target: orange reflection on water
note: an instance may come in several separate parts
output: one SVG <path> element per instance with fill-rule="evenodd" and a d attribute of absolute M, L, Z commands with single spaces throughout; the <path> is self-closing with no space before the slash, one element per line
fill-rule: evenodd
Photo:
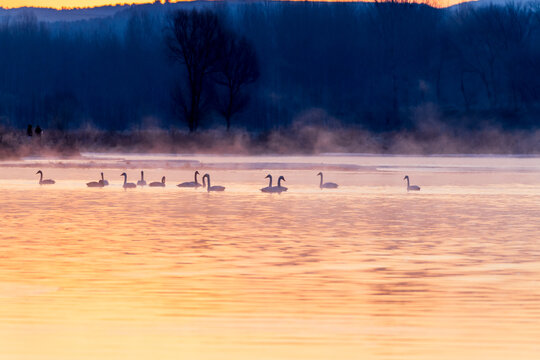
<path fill-rule="evenodd" d="M 48 170 L 56 178 L 62 178 L 56 186 L 46 188 L 10 180 L 0 181 L 2 248 L 0 266 L 0 357 L 23 359 L 181 359 L 401 359 L 536 359 L 540 351 L 540 246 L 540 185 L 438 186 L 425 186 L 419 194 L 406 194 L 401 186 L 343 186 L 335 192 L 323 192 L 295 178 L 311 179 L 313 171 L 296 171 L 286 175 L 290 191 L 280 196 L 259 193 L 255 185 L 238 179 L 262 179 L 260 171 L 214 171 L 213 180 L 228 187 L 222 195 L 175 188 L 172 183 L 165 189 L 140 189 L 124 193 L 117 184 L 105 189 L 86 189 L 82 180 L 90 170 Z M 367 175 L 351 173 L 348 181 L 358 183 Z M 416 178 L 425 179 L 438 175 L 417 173 Z M 332 182 L 339 173 L 324 174 Z M 182 172 L 181 178 L 189 179 L 189 172 Z M 3 169 L 3 173 L 22 170 Z M 460 174 L 466 178 L 477 174 Z"/>

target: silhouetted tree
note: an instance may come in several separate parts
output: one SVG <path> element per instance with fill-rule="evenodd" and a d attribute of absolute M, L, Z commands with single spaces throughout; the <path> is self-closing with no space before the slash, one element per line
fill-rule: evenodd
<path fill-rule="evenodd" d="M 230 129 L 232 117 L 237 113 L 243 110 L 249 101 L 249 96 L 243 91 L 246 86 L 256 81 L 260 75 L 257 57 L 253 47 L 246 38 L 238 36 L 232 33 L 227 33 L 223 43 L 221 60 L 218 65 L 214 78 L 217 84 L 221 85 L 225 90 L 223 95 L 218 97 L 216 106 L 219 113 L 225 118 L 228 131 Z"/>
<path fill-rule="evenodd" d="M 214 71 L 220 59 L 220 48 L 224 37 L 222 27 L 217 15 L 208 10 L 198 11 L 194 9 L 190 11 L 182 10 L 175 12 L 170 21 L 167 31 L 166 41 L 171 55 L 174 59 L 185 66 L 187 82 L 185 91 L 181 91 L 176 99 L 182 109 L 190 131 L 195 131 L 198 127 L 204 112 L 205 101 L 204 97 L 208 87 L 208 75 Z"/>
<path fill-rule="evenodd" d="M 203 41 L 201 22 L 189 19 L 187 33 L 200 50 L 209 42 L 219 46 L 205 47 L 212 51 L 197 58 L 216 58 L 201 72 L 202 61 L 192 63 L 199 77 L 193 92 L 196 106 L 191 107 L 188 71 L 180 44 L 176 42 L 176 56 L 167 51 L 163 29 L 167 28 L 167 38 L 174 40 L 173 18 L 165 15 L 172 9 L 204 9 L 215 12 L 207 16 L 221 24 L 216 32 L 222 33 L 222 28 L 247 39 L 254 48 L 259 62 L 260 75 L 257 85 L 243 85 L 237 103 L 244 104 L 248 93 L 251 98 L 241 119 L 238 112 L 232 115 L 232 125 L 242 120 L 249 130 L 264 130 L 287 125 L 316 108 L 346 124 L 355 124 L 373 132 L 415 127 L 424 118 L 413 113 L 424 104 L 430 103 L 439 110 L 439 120 L 456 129 L 483 124 L 482 117 L 494 125 L 539 128 L 540 110 L 540 4 L 486 7 L 482 2 L 441 9 L 423 5 L 379 0 L 377 4 L 331 2 L 228 2 L 217 7 L 212 2 L 174 2 L 166 6 L 149 5 L 133 6 L 113 17 L 75 21 L 44 22 L 28 13 L 4 17 L 0 13 L 0 124 L 21 128 L 38 122 L 50 129 L 61 126 L 73 129 L 87 123 L 110 130 L 130 129 L 150 117 L 167 127 L 181 119 L 190 120 L 194 130 L 211 106 L 218 106 L 213 94 L 220 95 L 219 104 L 226 108 L 228 87 L 215 81 L 224 78 L 219 72 L 225 41 Z M 170 113 L 172 88 L 179 88 L 177 105 L 178 115 Z M 175 59 L 178 66 L 171 70 L 169 54 Z"/>

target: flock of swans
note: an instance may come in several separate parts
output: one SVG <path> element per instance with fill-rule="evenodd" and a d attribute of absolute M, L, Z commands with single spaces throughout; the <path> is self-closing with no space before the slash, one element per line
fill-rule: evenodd
<path fill-rule="evenodd" d="M 202 178 L 202 184 L 198 182 L 199 171 L 195 171 L 194 176 L 194 181 L 184 182 L 176 185 L 179 187 L 184 188 L 197 188 L 202 186 L 204 188 L 209 192 L 221 192 L 225 190 L 225 186 L 215 185 L 212 187 L 209 174 L 204 174 Z M 281 181 L 286 181 L 283 176 L 279 176 L 278 181 L 276 186 L 272 186 L 272 175 L 268 174 L 265 178 L 269 178 L 269 186 L 260 189 L 261 192 L 268 193 L 281 193 L 287 191 L 287 187 L 281 185 Z M 124 172 L 119 176 L 124 177 L 123 188 L 126 189 L 132 189 L 138 186 L 142 187 L 147 185 L 147 183 L 144 179 L 144 172 L 141 170 L 141 179 L 134 183 L 127 181 L 127 174 Z M 104 175 L 101 171 L 101 179 L 97 181 L 93 181 L 86 183 L 87 187 L 98 188 L 102 188 L 109 185 L 108 181 L 104 179 Z M 331 182 L 323 182 L 323 173 L 319 172 L 316 176 L 320 176 L 320 189 L 334 189 L 338 188 L 338 184 Z M 40 175 L 39 185 L 50 185 L 55 184 L 55 181 L 51 179 L 43 179 L 43 173 L 40 169 L 36 174 Z M 409 176 L 407 175 L 402 179 L 407 181 L 407 191 L 419 191 L 420 187 L 416 185 L 410 185 Z M 164 175 L 160 181 L 152 182 L 147 186 L 152 187 L 165 187 L 166 178 Z"/>

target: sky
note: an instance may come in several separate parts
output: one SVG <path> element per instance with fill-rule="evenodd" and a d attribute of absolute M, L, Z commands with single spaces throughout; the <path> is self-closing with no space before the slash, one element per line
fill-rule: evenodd
<path fill-rule="evenodd" d="M 31 7 L 42 7 L 55 8 L 59 9 L 64 7 L 68 8 L 85 7 L 92 7 L 108 5 L 121 4 L 125 1 L 105 0 L 0 0 L 0 7 L 9 8 L 13 8 L 26 6 Z M 138 4 L 151 2 L 149 0 L 127 0 L 124 2 L 129 4 L 136 3 Z"/>
<path fill-rule="evenodd" d="M 125 1 L 103 0 L 0 0 L 0 7 L 9 8 L 14 8 L 26 6 L 31 7 L 44 7 L 60 9 L 63 8 L 92 7 L 108 5 L 121 4 Z M 449 6 L 464 0 L 432 0 L 440 6 Z M 138 4 L 151 2 L 153 0 L 126 0 L 125 3 L 132 4 Z"/>

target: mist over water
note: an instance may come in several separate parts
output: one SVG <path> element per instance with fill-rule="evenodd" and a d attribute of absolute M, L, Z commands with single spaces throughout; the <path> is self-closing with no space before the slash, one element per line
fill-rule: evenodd
<path fill-rule="evenodd" d="M 453 131 L 435 118 L 424 114 L 422 125 L 415 131 L 392 131 L 378 133 L 343 125 L 337 119 L 333 126 L 319 124 L 314 120 L 299 119 L 291 126 L 263 132 L 251 132 L 240 129 L 227 131 L 223 128 L 200 131 L 193 133 L 176 129 L 165 130 L 158 127 L 148 127 L 119 132 L 102 130 L 91 126 L 71 131 L 46 131 L 42 137 L 28 137 L 21 131 L 8 130 L 0 128 L 0 159 L 45 158 L 80 158 L 81 154 L 88 153 L 203 154 L 258 155 L 316 155 L 328 153 L 394 154 L 419 155 L 456 154 L 540 154 L 540 131 L 530 130 L 524 131 L 506 131 L 493 126 L 487 126 L 468 131 L 466 137 L 461 131 Z"/>
<path fill-rule="evenodd" d="M 540 256 L 537 241 L 540 230 L 540 163 L 538 157 L 446 157 L 332 155 L 318 156 L 255 156 L 98 154 L 88 153 L 81 159 L 28 159 L 1 163 L 0 178 L 2 260 L 0 264 L 0 350 L 6 358 L 56 359 L 179 359 L 330 359 L 338 352 L 344 359 L 537 359 L 540 330 Z M 192 180 L 195 169 L 212 174 L 212 183 L 227 187 L 222 194 L 175 187 L 176 183 Z M 166 189 L 139 188 L 131 191 L 122 190 L 120 172 L 127 171 L 129 181 L 136 181 L 142 168 L 148 182 L 167 176 Z M 278 195 L 261 193 L 265 174 L 284 175 L 289 192 Z M 102 189 L 87 189 L 84 182 L 97 179 L 102 168 L 111 185 Z M 326 180 L 340 184 L 337 190 L 319 190 L 317 172 L 322 169 Z M 37 185 L 37 166 L 58 183 L 49 187 Z M 406 173 L 423 190 L 407 194 L 403 177 Z"/>

